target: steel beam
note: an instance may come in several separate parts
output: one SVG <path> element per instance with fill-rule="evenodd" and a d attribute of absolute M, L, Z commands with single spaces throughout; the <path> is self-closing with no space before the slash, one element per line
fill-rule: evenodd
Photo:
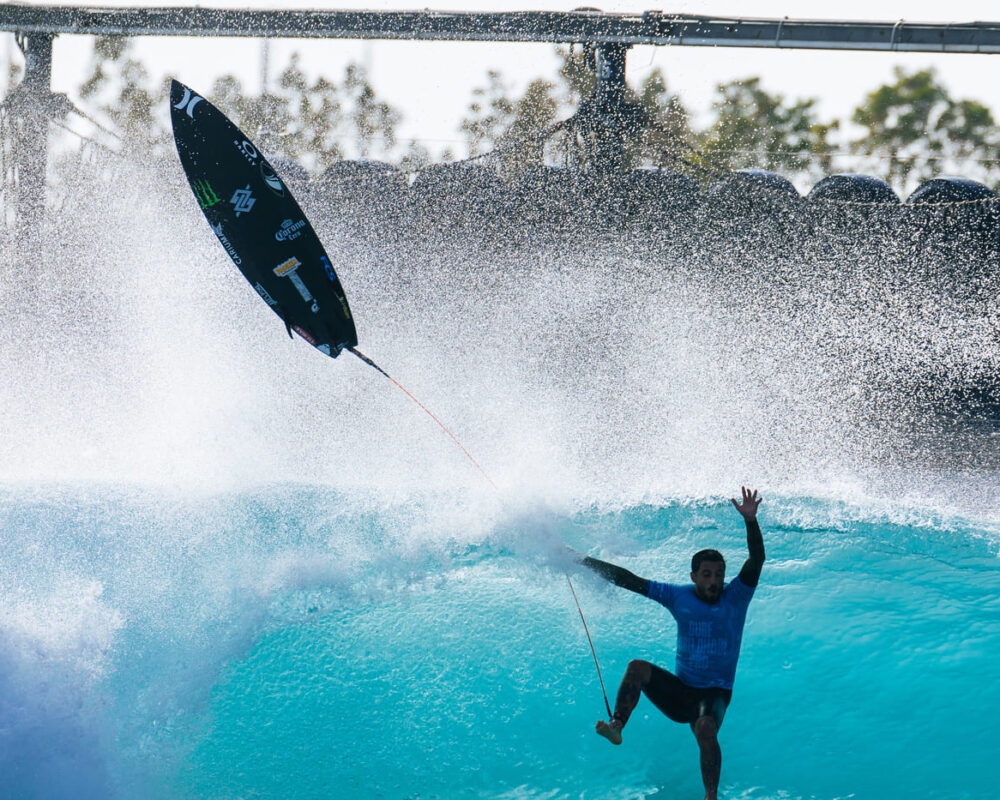
<path fill-rule="evenodd" d="M 820 21 L 815 20 L 732 18 L 647 12 L 634 14 L 585 11 L 565 12 L 528 11 L 514 12 L 374 11 L 358 10 L 244 10 L 201 8 L 112 8 L 7 4 L 0 4 L 0 30 L 54 34 L 253 37 L 574 43 L 852 50 L 899 52 L 1000 53 L 1000 22 L 947 23 Z"/>

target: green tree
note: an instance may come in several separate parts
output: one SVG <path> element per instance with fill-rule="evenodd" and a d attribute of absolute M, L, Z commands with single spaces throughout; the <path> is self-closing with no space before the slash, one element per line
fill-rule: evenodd
<path fill-rule="evenodd" d="M 476 88 L 461 127 L 470 157 L 499 148 L 505 168 L 516 171 L 541 162 L 546 152 L 552 158 L 584 167 L 593 160 L 599 134 L 590 120 L 582 118 L 551 137 L 547 147 L 539 136 L 561 117 L 568 119 L 592 97 L 596 85 L 592 49 L 556 48 L 560 63 L 557 83 L 540 78 L 531 82 L 521 97 L 512 97 L 500 72 L 488 71 L 486 85 Z M 626 149 L 627 164 L 663 162 L 665 153 L 688 153 L 692 137 L 687 112 L 678 96 L 670 93 L 662 74 L 658 70 L 646 77 L 638 93 L 629 87 L 626 98 L 630 110 L 622 121 L 629 139 Z"/>
<path fill-rule="evenodd" d="M 296 131 L 290 129 L 292 114 L 288 97 L 283 94 L 271 93 L 252 95 L 246 93 L 241 81 L 233 75 L 225 75 L 215 80 L 208 96 L 210 101 L 218 107 L 242 130 L 271 156 L 285 156 L 296 158 L 302 150 Z"/>
<path fill-rule="evenodd" d="M 319 172 L 344 155 L 340 132 L 343 112 L 341 96 L 335 84 L 322 76 L 310 83 L 300 66 L 298 53 L 294 53 L 289 63 L 279 75 L 278 88 L 273 97 L 263 94 L 260 99 L 261 111 L 266 117 L 270 137 L 264 136 L 265 143 L 269 138 L 280 143 L 281 155 L 292 159 L 314 172 Z"/>
<path fill-rule="evenodd" d="M 563 110 L 576 110 L 582 102 L 592 95 L 596 86 L 595 58 L 593 46 L 556 47 L 556 53 L 561 62 L 557 72 L 561 82 Z"/>
<path fill-rule="evenodd" d="M 21 66 L 12 61 L 7 64 L 7 73 L 6 84 L 8 93 L 11 88 L 19 83 L 21 79 L 23 70 Z"/>
<path fill-rule="evenodd" d="M 487 73 L 487 85 L 473 89 L 473 96 L 461 125 L 461 130 L 465 136 L 469 156 L 475 156 L 496 148 L 513 121 L 516 101 L 509 97 L 507 87 L 500 72 L 490 69 Z"/>
<path fill-rule="evenodd" d="M 947 148 L 947 157 L 970 166 L 969 172 L 976 175 L 989 182 L 994 182 L 1000 178 L 1000 131 L 991 111 L 988 107 L 977 101 L 970 99 L 962 99 L 953 104 Z"/>
<path fill-rule="evenodd" d="M 555 85 L 548 80 L 537 78 L 529 83 L 523 95 L 515 104 L 512 119 L 505 133 L 505 138 L 511 138 L 517 141 L 524 141 L 536 139 L 539 132 L 551 126 L 556 119 L 560 104 L 554 95 Z"/>
<path fill-rule="evenodd" d="M 460 129 L 465 137 L 469 157 L 499 149 L 504 168 L 516 171 L 542 161 L 544 146 L 539 134 L 549 127 L 561 116 L 568 116 L 576 110 L 582 100 L 590 96 L 596 82 L 592 68 L 586 65 L 594 60 L 592 50 L 560 47 L 556 49 L 560 60 L 557 84 L 541 77 L 531 81 L 520 97 L 513 95 L 500 72 L 494 69 L 487 72 L 486 85 L 475 88 Z"/>
<path fill-rule="evenodd" d="M 348 112 L 347 118 L 351 127 L 352 139 L 359 157 L 368 158 L 376 144 L 383 154 L 390 151 L 396 146 L 396 137 L 395 130 L 402 118 L 401 114 L 386 102 L 378 100 L 363 68 L 356 64 L 350 63 L 346 68 L 342 86 Z"/>
<path fill-rule="evenodd" d="M 151 148 L 162 147 L 169 141 L 169 136 L 154 111 L 163 96 L 160 91 L 153 92 L 149 73 L 143 64 L 130 55 L 132 40 L 122 36 L 99 36 L 95 41 L 90 73 L 79 89 L 81 98 L 95 103 L 98 111 L 113 125 L 127 149 L 149 152 Z"/>
<path fill-rule="evenodd" d="M 227 75 L 215 81 L 211 99 L 230 115 L 239 127 L 252 135 L 269 156 L 293 159 L 309 170 L 317 173 L 344 157 L 368 157 L 374 152 L 388 154 L 396 145 L 396 127 L 401 119 L 400 113 L 387 103 L 378 99 L 362 68 L 355 64 L 347 64 L 340 86 L 322 75 L 311 81 L 301 68 L 298 54 L 293 54 L 290 63 L 280 72 L 276 90 L 256 96 L 247 95 L 237 77 Z"/>
<path fill-rule="evenodd" d="M 559 113 L 560 103 L 556 95 L 556 86 L 550 81 L 538 78 L 530 82 L 520 97 L 512 98 L 500 72 L 492 70 L 487 73 L 487 85 L 475 89 L 466 115 L 461 124 L 470 157 L 495 150 L 505 171 L 514 172 L 542 163 L 544 144 L 540 134 L 554 123 Z"/>
<path fill-rule="evenodd" d="M 865 129 L 865 134 L 851 143 L 854 151 L 870 158 L 881 167 L 881 172 L 900 189 L 917 183 L 941 172 L 943 165 L 960 160 L 978 160 L 984 165 L 972 170 L 985 178 L 989 172 L 996 177 L 996 165 L 985 163 L 997 157 L 1000 146 L 1000 135 L 990 110 L 977 101 L 953 99 L 932 68 L 909 73 L 900 67 L 895 67 L 893 83 L 880 86 L 868 94 L 853 113 L 851 121 Z"/>
<path fill-rule="evenodd" d="M 783 95 L 770 93 L 763 89 L 757 76 L 718 85 L 713 106 L 716 116 L 715 121 L 702 136 L 700 151 L 712 167 L 728 170 L 745 167 L 755 167 L 778 171 L 809 174 L 828 171 L 833 149 L 829 139 L 831 132 L 839 127 L 838 122 L 824 123 L 818 121 L 815 108 L 816 98 L 802 99 L 789 103 Z"/>
<path fill-rule="evenodd" d="M 432 159 L 426 147 L 416 140 L 410 140 L 407 150 L 399 160 L 399 166 L 402 171 L 409 173 L 413 173 L 418 171 L 432 162 Z"/>
<path fill-rule="evenodd" d="M 521 98 L 515 104 L 511 120 L 501 139 L 501 157 L 504 169 L 508 172 L 517 172 L 543 163 L 545 141 L 540 134 L 556 121 L 560 103 L 554 94 L 555 86 L 552 82 L 539 78 L 530 82 Z"/>
<path fill-rule="evenodd" d="M 633 101 L 638 103 L 644 117 L 642 126 L 629 148 L 631 163 L 644 161 L 659 164 L 671 155 L 687 156 L 691 153 L 693 136 L 689 123 L 689 115 L 679 96 L 670 93 L 661 71 L 657 70 L 647 75 Z"/>
<path fill-rule="evenodd" d="M 692 149 L 691 141 L 693 137 L 688 122 L 688 114 L 679 97 L 671 93 L 661 72 L 657 70 L 646 76 L 638 91 L 628 85 L 620 116 L 613 120 L 609 130 L 607 120 L 598 121 L 587 115 L 588 101 L 583 102 L 583 113 L 576 116 L 574 125 L 565 132 L 564 143 L 568 140 L 569 151 L 564 151 L 566 157 L 580 167 L 594 164 L 601 138 L 607 136 L 624 136 L 624 167 L 628 169 L 643 165 L 661 165 L 665 163 L 676 168 L 682 164 L 674 156 L 688 156 Z"/>

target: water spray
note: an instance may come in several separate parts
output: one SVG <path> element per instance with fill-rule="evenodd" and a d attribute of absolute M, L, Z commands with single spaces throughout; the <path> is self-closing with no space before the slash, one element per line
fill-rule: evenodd
<path fill-rule="evenodd" d="M 361 360 L 383 375 L 408 396 L 415 403 L 448 435 L 496 492 L 499 493 L 499 488 L 468 450 L 452 432 L 425 406 L 410 392 L 370 358 L 352 347 L 350 351 Z M 613 716 L 593 642 L 581 606 L 569 575 L 566 572 L 566 578 L 584 628 L 597 672 L 605 705 L 609 719 Z"/>
<path fill-rule="evenodd" d="M 290 337 L 293 332 L 324 354 L 334 358 L 346 350 L 387 378 L 424 411 L 445 432 L 498 494 L 500 489 L 462 443 L 424 404 L 373 360 L 357 349 L 358 337 L 346 295 L 321 242 L 292 194 L 257 146 L 217 108 L 187 86 L 173 80 L 170 92 L 171 117 L 178 154 L 192 191 L 212 229 L 232 260 L 260 297 L 281 319 Z M 566 575 L 584 626 L 610 716 L 610 709 L 590 634 L 572 583 Z"/>

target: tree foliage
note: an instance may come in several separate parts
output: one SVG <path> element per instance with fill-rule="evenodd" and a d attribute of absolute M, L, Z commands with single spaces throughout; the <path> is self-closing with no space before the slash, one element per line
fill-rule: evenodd
<path fill-rule="evenodd" d="M 80 88 L 81 99 L 93 101 L 98 113 L 119 134 L 126 149 L 147 152 L 151 149 L 162 149 L 168 139 L 166 130 L 155 110 L 164 92 L 154 92 L 150 75 L 144 65 L 132 55 L 132 41 L 126 37 L 109 35 L 96 37 L 89 74 Z"/>
<path fill-rule="evenodd" d="M 358 157 L 367 158 L 375 147 L 382 153 L 390 153 L 396 144 L 396 128 L 403 116 L 386 102 L 378 100 L 363 68 L 353 63 L 346 67 L 341 90 L 345 96 L 350 140 L 355 142 Z"/>
<path fill-rule="evenodd" d="M 338 159 L 391 155 L 397 145 L 396 132 L 402 114 L 378 96 L 360 65 L 348 64 L 338 85 L 323 75 L 311 80 L 302 68 L 298 54 L 294 54 L 277 78 L 276 86 L 256 95 L 247 92 L 238 77 L 226 74 L 215 81 L 208 96 L 272 157 L 292 159 L 317 173 Z M 161 105 L 167 83 L 154 90 L 147 69 L 131 55 L 132 41 L 122 36 L 104 36 L 96 38 L 90 71 L 79 90 L 81 98 L 91 102 L 107 124 L 119 135 L 126 149 L 147 150 L 152 146 L 163 147 L 171 140 Z"/>
<path fill-rule="evenodd" d="M 706 160 L 717 170 L 727 170 L 749 167 L 796 173 L 815 169 L 827 171 L 833 148 L 829 140 L 830 134 L 838 128 L 837 122 L 823 123 L 817 119 L 815 98 L 801 99 L 790 102 L 781 94 L 773 94 L 762 88 L 760 77 L 751 77 L 718 85 L 713 106 L 715 120 L 701 136 L 700 150 Z"/>
<path fill-rule="evenodd" d="M 363 69 L 354 63 L 348 64 L 339 85 L 323 76 L 310 80 L 301 67 L 298 54 L 293 54 L 289 63 L 281 72 L 275 89 L 255 96 L 245 93 L 239 79 L 229 74 L 215 81 L 210 99 L 228 114 L 241 129 L 247 131 L 270 156 L 292 159 L 317 173 L 343 157 L 363 158 L 391 153 L 396 143 L 396 128 L 401 119 L 400 113 L 387 103 L 378 99 Z"/>
<path fill-rule="evenodd" d="M 561 61 L 557 71 L 558 83 L 539 78 L 530 82 L 521 97 L 513 96 L 500 71 L 487 72 L 487 84 L 476 88 L 461 127 L 471 157 L 495 150 L 505 169 L 517 171 L 543 162 L 545 156 L 583 168 L 593 161 L 599 131 L 586 125 L 568 126 L 546 146 L 544 133 L 561 119 L 568 119 L 593 96 L 596 82 L 592 67 L 593 51 L 588 49 L 556 48 Z M 647 76 L 638 92 L 630 88 L 625 99 L 634 112 L 620 123 L 627 129 L 626 162 L 630 165 L 661 162 L 666 153 L 688 152 L 692 138 L 687 112 L 678 96 L 669 92 L 663 74 L 657 71 Z"/>
<path fill-rule="evenodd" d="M 689 122 L 690 116 L 680 97 L 670 92 L 662 72 L 656 70 L 648 74 L 642 83 L 635 99 L 644 113 L 646 122 L 642 127 L 632 149 L 632 161 L 658 164 L 672 156 L 688 157 L 691 153 L 693 136 Z"/>
<path fill-rule="evenodd" d="M 543 163 L 545 142 L 542 133 L 556 121 L 560 105 L 554 94 L 555 85 L 546 79 L 536 79 L 528 84 L 524 94 L 516 103 L 512 119 L 501 141 L 507 148 L 502 156 L 507 170 L 519 171 Z"/>
<path fill-rule="evenodd" d="M 566 105 L 574 109 L 583 101 L 592 95 L 596 86 L 596 80 L 594 52 L 592 47 L 585 46 L 578 48 L 574 46 L 556 48 L 556 53 L 561 62 L 558 70 L 558 74 L 563 90 L 563 100 Z"/>
<path fill-rule="evenodd" d="M 492 70 L 487 73 L 487 85 L 476 88 L 466 116 L 461 123 L 461 130 L 465 135 L 470 157 L 495 150 L 505 170 L 515 172 L 543 162 L 544 139 L 540 134 L 556 121 L 561 107 L 556 91 L 556 85 L 547 79 L 538 78 L 530 82 L 520 97 L 512 97 L 501 73 Z"/>
<path fill-rule="evenodd" d="M 718 85 L 709 124 L 700 132 L 692 129 L 688 112 L 659 70 L 651 72 L 626 98 L 631 110 L 621 123 L 626 134 L 626 166 L 679 163 L 677 157 L 692 159 L 719 171 L 751 166 L 783 172 L 793 178 L 815 179 L 838 168 L 884 176 L 902 190 L 937 174 L 954 172 L 995 184 L 1000 178 L 1000 132 L 992 111 L 978 100 L 953 97 L 933 69 L 909 71 L 896 67 L 892 81 L 867 93 L 849 118 L 861 133 L 848 141 L 839 121 L 820 120 L 816 98 L 790 99 L 766 89 L 759 77 L 747 77 Z M 308 76 L 295 54 L 270 88 L 259 94 L 249 94 L 236 76 L 226 75 L 215 81 L 209 96 L 272 156 L 293 159 L 317 173 L 340 158 L 394 158 L 405 169 L 416 169 L 434 159 L 427 146 L 415 140 L 401 147 L 396 137 L 402 114 L 380 98 L 361 67 L 350 63 L 338 79 Z M 484 84 L 475 89 L 460 128 L 470 157 L 497 150 L 505 167 L 518 171 L 547 159 L 585 167 L 593 162 L 598 127 L 567 128 L 544 144 L 542 134 L 556 122 L 570 118 L 592 98 L 596 84 L 593 47 L 559 47 L 556 74 L 531 80 L 522 92 L 514 93 L 499 70 L 488 71 Z M 133 50 L 131 40 L 120 36 L 96 37 L 91 63 L 78 92 L 92 116 L 119 135 L 126 149 L 141 152 L 166 152 L 171 138 L 162 102 L 166 84 L 157 86 Z"/>
<path fill-rule="evenodd" d="M 898 186 L 920 182 L 940 173 L 942 168 L 973 160 L 970 171 L 977 172 L 987 179 L 997 177 L 997 165 L 993 163 L 1000 153 L 1000 132 L 989 109 L 974 99 L 953 99 L 932 68 L 909 73 L 897 66 L 894 70 L 894 82 L 879 87 L 867 95 L 853 113 L 852 121 L 866 131 L 851 144 L 855 152 L 867 157 L 872 165 Z"/>
<path fill-rule="evenodd" d="M 496 70 L 489 70 L 486 75 L 487 85 L 475 88 L 465 117 L 460 124 L 460 128 L 465 137 L 469 156 L 475 156 L 494 149 L 499 145 L 504 134 L 511 125 L 515 111 L 516 101 L 509 96 L 509 90 L 500 72 Z"/>

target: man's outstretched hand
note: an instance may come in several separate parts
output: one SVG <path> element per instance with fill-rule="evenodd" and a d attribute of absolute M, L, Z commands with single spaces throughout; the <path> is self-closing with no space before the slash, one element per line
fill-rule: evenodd
<path fill-rule="evenodd" d="M 762 499 L 758 495 L 757 490 L 749 490 L 745 487 L 741 487 L 742 495 L 742 503 L 737 502 L 736 498 L 731 498 L 731 501 L 741 515 L 747 520 L 755 519 L 758 507 Z"/>

